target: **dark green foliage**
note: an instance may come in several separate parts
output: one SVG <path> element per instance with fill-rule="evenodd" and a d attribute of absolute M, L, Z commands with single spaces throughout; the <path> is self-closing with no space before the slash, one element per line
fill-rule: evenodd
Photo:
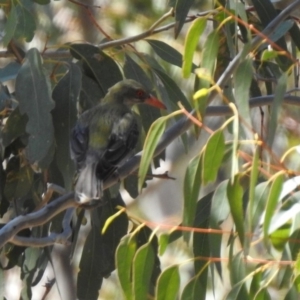
<path fill-rule="evenodd" d="M 14 267 L 19 267 L 22 284 L 20 299 L 33 299 L 32 287 L 40 284 L 46 269 L 52 265 L 52 245 L 32 247 L 25 243 L 17 247 L 16 240 L 40 242 L 70 230 L 70 234 L 59 241 L 71 247 L 69 264 L 79 255 L 76 292 L 78 299 L 95 300 L 99 297 L 99 290 L 105 289 L 104 282 L 116 270 L 118 281 L 116 295 L 128 299 L 204 299 L 211 292 L 221 299 L 271 299 L 271 290 L 282 294 L 283 299 L 296 299 L 300 291 L 299 170 L 299 154 L 293 146 L 299 145 L 299 112 L 296 106 L 286 107 L 284 103 L 299 105 L 298 82 L 292 83 L 291 72 L 298 81 L 296 48 L 300 49 L 300 31 L 294 16 L 290 16 L 276 25 L 262 42 L 254 43 L 259 35 L 249 25 L 261 31 L 267 28 L 280 13 L 270 0 L 252 0 L 253 9 L 245 9 L 243 2 L 217 1 L 213 10 L 212 1 L 172 0 L 164 7 L 154 5 L 155 1 L 128 1 L 128 14 L 123 18 L 102 14 L 102 8 L 68 1 L 72 10 L 75 6 L 77 20 L 87 16 L 86 38 L 72 43 L 55 46 L 61 33 L 54 23 L 47 30 L 42 17 L 50 15 L 54 1 L 46 0 L 2 0 L 0 4 L 4 16 L 1 22 L 3 48 L 2 59 L 9 57 L 0 70 L 0 214 L 9 224 L 55 208 L 61 198 L 56 192 L 46 198 L 47 184 L 53 183 L 69 192 L 73 190 L 75 167 L 70 155 L 69 144 L 70 134 L 79 114 L 94 107 L 114 84 L 125 78 L 137 80 L 166 104 L 167 111 L 163 112 L 145 106 L 133 107 L 140 119 L 140 140 L 136 151 L 143 150 L 139 176 L 132 171 L 122 186 L 134 198 L 139 196 L 141 189 L 146 187 L 160 160 L 166 158 L 163 151 L 153 160 L 152 154 L 163 136 L 164 148 L 180 136 L 186 151 L 192 149 L 189 163 L 179 166 L 185 174 L 184 183 L 177 179 L 176 184 L 183 187 L 180 196 L 183 208 L 176 220 L 178 226 L 150 225 L 131 208 L 127 211 L 117 184 L 105 190 L 104 204 L 94 203 L 74 209 L 72 218 L 66 219 L 66 210 L 58 211 L 53 217 L 33 226 L 26 224 L 19 228 L 15 224 L 10 230 L 20 230 L 14 239 L 9 238 L 1 250 L 0 281 L 0 299 L 5 299 L 6 274 Z M 152 22 L 145 25 L 143 40 L 123 40 L 127 21 L 138 23 L 145 18 Z M 43 50 L 31 47 L 28 43 L 45 34 L 49 39 Z M 161 256 L 168 255 L 169 248 L 176 257 L 168 260 L 169 267 L 162 269 Z M 83 229 L 90 227 L 80 253 L 77 249 Z M 102 34 L 106 29 L 105 18 L 112 20 L 110 26 L 116 30 L 110 36 Z M 0 225 L 0 244 L 5 238 L 5 224 Z M 91 42 L 91 27 L 98 29 L 95 39 Z M 217 95 L 222 106 L 211 106 Z M 170 173 L 177 167 L 175 158 L 170 164 Z M 251 108 L 266 105 L 270 106 L 264 111 Z M 167 181 L 169 174 L 157 174 Z M 224 286 L 226 277 L 230 279 L 230 286 Z M 213 122 L 206 119 L 207 114 L 214 117 Z M 180 153 L 178 149 L 171 148 L 169 152 Z M 165 15 L 171 6 L 174 13 Z M 187 131 L 192 121 L 194 126 L 193 130 Z M 222 114 L 228 119 L 215 119 Z M 220 291 L 216 284 L 221 279 Z M 160 197 L 162 207 L 165 199 Z M 200 136 L 201 147 L 197 143 Z"/>

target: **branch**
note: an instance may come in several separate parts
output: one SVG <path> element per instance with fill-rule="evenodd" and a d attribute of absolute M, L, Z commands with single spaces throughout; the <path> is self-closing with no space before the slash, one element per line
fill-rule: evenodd
<path fill-rule="evenodd" d="M 0 249 L 8 242 L 13 241 L 17 233 L 23 229 L 31 227 L 38 226 L 44 224 L 50 220 L 56 215 L 61 212 L 69 208 L 78 206 L 78 204 L 74 199 L 74 192 L 66 194 L 60 197 L 48 204 L 37 212 L 30 213 L 26 215 L 19 216 L 15 218 L 6 224 L 0 231 Z"/>
<path fill-rule="evenodd" d="M 68 241 L 72 234 L 72 230 L 70 224 L 74 210 L 74 208 L 68 208 L 65 214 L 63 221 L 63 232 L 58 234 L 56 233 L 50 233 L 50 235 L 46 237 L 42 237 L 38 238 L 31 237 L 27 238 L 28 237 L 14 236 L 10 241 L 11 243 L 19 246 L 32 247 L 43 247 L 52 245 L 56 243 L 67 245 L 71 242 Z"/>

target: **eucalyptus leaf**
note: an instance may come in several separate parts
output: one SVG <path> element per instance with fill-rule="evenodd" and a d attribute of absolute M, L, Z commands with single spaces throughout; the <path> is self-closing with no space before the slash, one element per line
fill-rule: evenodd
<path fill-rule="evenodd" d="M 16 78 L 16 97 L 19 102 L 20 113 L 28 115 L 28 121 L 26 125 L 26 131 L 29 135 L 29 140 L 26 149 L 26 156 L 31 163 L 39 162 L 45 158 L 54 141 L 54 131 L 51 113 L 50 112 L 54 107 L 54 103 L 51 96 L 51 89 L 49 79 L 43 67 L 41 57 L 37 49 L 31 48 L 27 53 L 23 64 Z"/>

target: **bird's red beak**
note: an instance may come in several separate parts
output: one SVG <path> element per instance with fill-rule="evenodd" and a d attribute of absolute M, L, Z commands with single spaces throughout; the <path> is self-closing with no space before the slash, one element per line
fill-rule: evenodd
<path fill-rule="evenodd" d="M 156 98 L 154 96 L 150 95 L 150 97 L 145 100 L 144 103 L 148 104 L 149 105 L 153 106 L 157 108 L 164 109 L 166 109 L 166 106 L 160 101 Z"/>

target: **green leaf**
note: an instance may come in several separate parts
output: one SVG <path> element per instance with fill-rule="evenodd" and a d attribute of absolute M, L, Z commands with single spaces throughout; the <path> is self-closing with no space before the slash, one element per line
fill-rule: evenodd
<path fill-rule="evenodd" d="M 12 112 L 6 122 L 2 134 L 3 132 L 3 146 L 6 147 L 10 144 L 17 138 L 25 134 L 25 130 L 27 122 L 28 122 L 28 118 L 26 114 L 20 114 L 20 112 L 19 107 L 16 107 Z"/>
<path fill-rule="evenodd" d="M 24 253 L 24 260 L 22 263 L 21 278 L 23 281 L 23 287 L 21 292 L 21 296 L 20 298 L 26 300 L 24 299 L 29 300 L 32 298 L 32 294 L 31 285 L 39 264 L 39 259 L 42 249 L 38 248 L 27 248 Z"/>
<path fill-rule="evenodd" d="M 31 14 L 32 9 L 32 5 L 31 1 L 21 1 L 23 2 L 12 1 L 12 7 L 5 26 L 5 35 L 3 39 L 4 44 L 6 47 L 12 38 L 19 39 L 25 39 L 26 42 L 30 42 L 33 39 L 35 30 L 36 30 L 35 19 L 32 13 Z"/>
<path fill-rule="evenodd" d="M 220 226 L 228 217 L 230 213 L 230 209 L 229 204 L 227 197 L 227 190 L 228 180 L 225 180 L 218 185 L 213 195 L 212 199 L 212 203 L 210 215 L 210 227 L 214 229 L 221 230 Z M 222 235 L 220 234 L 210 234 L 209 239 L 210 247 L 212 256 L 220 258 L 221 257 Z M 216 262 L 215 265 L 220 276 L 222 279 L 222 266 L 220 262 Z"/>
<path fill-rule="evenodd" d="M 265 210 L 265 207 L 269 193 L 269 187 L 270 189 L 268 182 L 263 182 L 259 184 L 255 187 L 253 201 L 254 199 L 252 208 L 251 217 L 252 221 L 251 222 L 251 232 L 252 232 L 256 229 L 259 224 L 261 217 Z"/>
<path fill-rule="evenodd" d="M 162 72 L 159 70 L 155 70 L 155 73 L 159 78 L 162 82 L 164 86 L 167 93 L 168 98 L 167 105 L 170 105 L 171 111 L 172 111 L 178 108 L 178 102 L 182 102 L 181 103 L 187 110 L 191 110 L 191 105 L 182 91 L 182 90 L 178 85 L 169 75 L 164 72 Z"/>
<path fill-rule="evenodd" d="M 211 254 L 210 235 L 208 232 L 199 232 L 195 231 L 193 234 L 193 251 L 195 260 L 194 263 L 195 274 L 198 274 L 197 278 L 200 283 L 202 292 L 198 299 L 201 300 L 205 300 L 205 295 L 207 290 L 208 268 L 209 262 L 198 258 L 205 257 L 210 257 Z M 211 192 L 204 197 L 199 200 L 197 204 L 194 225 L 195 228 L 205 229 L 209 228 L 210 221 L 210 217 L 212 201 L 213 193 Z"/>
<path fill-rule="evenodd" d="M 294 224 L 299 215 L 300 211 L 300 205 L 298 200 L 300 195 L 300 191 L 293 193 L 290 198 L 289 198 L 285 201 L 285 205 L 278 210 L 272 217 L 272 218 L 269 229 L 269 234 L 270 234 L 277 230 L 284 225 L 292 221 L 293 221 Z M 281 195 L 283 194 L 281 193 L 279 200 L 283 199 L 282 198 Z M 285 181 L 284 186 L 286 183 Z"/>
<path fill-rule="evenodd" d="M 202 287 L 201 283 L 198 278 L 198 276 L 194 276 L 185 286 L 180 299 L 183 300 L 199 300 L 199 295 L 201 295 L 205 296 L 205 292 L 203 295 L 202 292 Z"/>
<path fill-rule="evenodd" d="M 254 300 L 270 300 L 272 299 L 268 291 L 267 287 L 263 287 L 265 288 L 260 289 L 256 295 L 255 296 Z"/>
<path fill-rule="evenodd" d="M 132 268 L 131 268 L 137 245 L 136 244 L 135 240 L 131 238 L 131 235 L 126 235 L 121 241 L 117 249 L 116 254 L 116 267 L 118 275 L 119 280 L 125 296 L 127 300 L 133 299 L 132 288 Z"/>
<path fill-rule="evenodd" d="M 204 30 L 206 27 L 206 19 L 204 18 L 198 18 L 192 22 L 191 26 L 190 26 L 185 39 L 184 51 L 182 69 L 183 77 L 185 78 L 189 77 L 190 74 L 192 70 L 194 53 L 199 42 L 199 37 L 203 34 Z"/>
<path fill-rule="evenodd" d="M 159 236 L 159 255 L 163 255 L 169 243 L 169 234 L 163 233 Z"/>
<path fill-rule="evenodd" d="M 180 285 L 180 278 L 179 269 L 178 265 L 173 265 L 165 270 L 161 274 L 158 279 L 156 290 L 156 300 L 171 300 L 176 299 L 179 291 Z"/>
<path fill-rule="evenodd" d="M 52 113 L 54 122 L 56 145 L 56 152 L 55 159 L 58 167 L 64 179 L 65 187 L 68 191 L 72 189 L 75 166 L 70 156 L 70 149 L 69 142 L 72 130 L 75 125 L 77 118 L 77 108 L 78 100 L 81 88 L 81 78 L 82 80 L 81 72 L 78 66 L 72 63 L 69 66 L 69 71 L 58 83 L 53 90 L 52 97 L 56 104 L 55 108 Z"/>
<path fill-rule="evenodd" d="M 234 182 L 229 181 L 228 183 L 227 190 L 227 195 L 229 203 L 230 209 L 237 232 L 242 245 L 244 244 L 244 221 L 243 200 L 243 189 L 240 183 L 240 179 L 238 175 L 237 174 L 234 178 Z"/>
<path fill-rule="evenodd" d="M 228 180 L 225 180 L 219 184 L 215 190 L 212 201 L 211 218 L 212 219 L 213 219 L 216 224 L 219 224 L 223 222 L 227 219 L 230 212 L 230 208 L 228 204 L 229 204 L 227 197 L 227 192 Z"/>
<path fill-rule="evenodd" d="M 148 132 L 144 143 L 142 156 L 141 159 L 138 176 L 139 178 L 138 185 L 138 189 L 141 191 L 152 159 L 158 143 L 165 130 L 167 120 L 179 113 L 175 112 L 163 117 L 162 117 L 156 120 L 151 126 Z"/>
<path fill-rule="evenodd" d="M 217 130 L 212 134 L 208 140 L 205 148 L 203 154 L 203 162 L 202 177 L 203 183 L 204 185 L 212 181 L 216 180 L 217 175 L 224 155 L 225 147 L 225 142 L 223 132 L 222 130 Z"/>
<path fill-rule="evenodd" d="M 256 147 L 255 145 L 253 158 L 251 166 L 251 172 L 249 186 L 249 199 L 247 208 L 246 219 L 246 232 L 253 233 L 254 233 L 255 225 L 253 227 L 253 217 L 254 205 L 256 204 L 255 189 L 257 182 L 259 171 L 259 161 L 260 149 L 257 145 Z M 252 237 L 251 235 L 248 235 L 244 238 L 246 238 L 244 247 L 246 256 L 248 253 Z"/>
<path fill-rule="evenodd" d="M 202 157 L 198 155 L 191 160 L 186 170 L 184 181 L 184 201 L 183 222 L 183 226 L 193 226 L 194 221 L 195 217 L 197 201 L 198 201 L 201 183 L 201 167 L 202 161 L 201 163 Z M 184 235 L 187 241 L 189 234 Z"/>
<path fill-rule="evenodd" d="M 249 93 L 249 91 L 251 84 L 253 73 L 252 63 L 253 63 L 252 59 L 248 58 L 245 59 L 245 60 L 240 63 L 235 73 L 234 74 L 234 83 L 235 99 L 239 113 L 239 115 L 242 119 L 244 121 L 249 125 L 251 125 L 250 110 L 248 103 Z"/>
<path fill-rule="evenodd" d="M 176 83 L 168 74 L 159 70 L 155 69 L 155 73 L 159 78 L 162 82 L 164 86 L 168 96 L 169 100 L 166 104 L 172 104 L 172 110 L 174 110 L 178 108 L 178 102 L 182 102 L 180 103 L 189 111 L 191 110 L 191 106 L 189 102 L 179 86 Z"/>
<path fill-rule="evenodd" d="M 230 269 L 230 277 L 232 288 L 232 289 L 228 294 L 226 298 L 228 300 L 251 299 L 249 299 L 245 283 L 247 279 L 246 275 L 246 271 L 245 267 L 244 258 L 243 252 L 240 252 L 234 256 L 230 262 L 229 271 Z"/>
<path fill-rule="evenodd" d="M 82 61 L 82 72 L 86 75 L 94 79 L 98 84 L 101 89 L 102 93 L 102 97 L 107 93 L 108 89 L 116 83 L 122 80 L 123 78 L 119 68 L 115 61 L 109 56 L 99 49 L 99 48 L 89 44 L 72 44 L 70 47 L 70 52 L 73 57 L 81 61 Z"/>
<path fill-rule="evenodd" d="M 104 95 L 100 87 L 96 81 L 88 76 L 84 74 L 81 74 L 82 78 L 81 85 L 80 97 L 79 101 L 80 105 L 80 110 L 83 112 L 89 109 L 94 107 L 98 104 L 100 99 L 103 98 Z"/>
<path fill-rule="evenodd" d="M 260 1 L 262 0 L 252 0 L 252 3 L 255 8 L 256 12 L 264 27 L 266 27 L 278 14 L 274 6 L 270 0 Z M 285 39 L 283 35 L 289 28 L 290 24 L 284 24 L 284 22 L 280 24 L 279 23 L 275 31 L 272 35 L 274 36 L 273 40 L 276 41 L 278 48 L 284 51 L 288 51 L 287 46 Z M 285 55 L 280 55 L 276 61 L 283 70 L 287 71 L 293 63 L 291 59 Z"/>
<path fill-rule="evenodd" d="M 285 224 L 275 231 L 270 234 L 270 239 L 272 244 L 277 251 L 283 251 L 286 244 L 290 236 L 291 228 L 291 222 L 286 224 Z"/>
<path fill-rule="evenodd" d="M 147 39 L 146 41 L 150 44 L 153 49 L 158 56 L 167 62 L 181 68 L 182 66 L 182 54 L 175 49 L 164 42 L 159 40 L 157 40 Z M 196 65 L 192 64 L 192 66 L 191 64 L 192 70 L 196 68 Z"/>
<path fill-rule="evenodd" d="M 202 57 L 201 62 L 201 68 L 196 70 L 196 73 L 199 78 L 199 83 L 197 88 L 201 91 L 201 97 L 195 97 L 197 94 L 197 90 L 194 96 L 194 106 L 198 113 L 198 115 L 204 116 L 207 105 L 208 95 L 209 89 L 214 79 L 213 75 L 216 65 L 216 61 L 218 53 L 219 45 L 219 35 L 217 30 L 213 30 L 208 36 L 204 45 L 201 57 Z"/>
<path fill-rule="evenodd" d="M 268 127 L 267 140 L 269 147 L 271 147 L 273 143 L 278 123 L 278 119 L 279 113 L 281 110 L 284 97 L 287 87 L 287 82 L 288 76 L 285 72 L 279 79 L 277 85 L 275 89 L 274 100 L 272 104 L 270 120 L 269 119 Z"/>
<path fill-rule="evenodd" d="M 289 290 L 284 299 L 285 300 L 294 300 L 298 298 L 299 294 L 299 292 L 298 292 L 296 287 L 294 286 L 292 286 Z"/>
<path fill-rule="evenodd" d="M 125 77 L 129 79 L 133 79 L 141 83 L 146 89 L 150 91 L 153 89 L 153 85 L 151 81 L 147 75 L 144 69 L 128 55 L 126 53 L 125 58 L 124 71 Z"/>
<path fill-rule="evenodd" d="M 148 292 L 153 269 L 154 259 L 155 259 L 153 247 L 149 241 L 138 249 L 134 258 L 133 267 L 133 288 L 135 299 L 147 299 Z"/>
<path fill-rule="evenodd" d="M 258 212 L 254 212 L 255 205 L 258 200 L 255 194 L 255 189 L 257 185 L 257 181 L 259 172 L 259 160 L 260 148 L 256 145 L 251 167 L 251 171 L 249 189 L 249 195 L 248 212 L 247 219 L 248 227 L 248 231 L 252 233 L 254 230 L 256 225 L 256 221 L 254 225 L 252 223 L 254 215 L 254 214 Z"/>
<path fill-rule="evenodd" d="M 54 103 L 51 96 L 51 89 L 49 79 L 43 68 L 41 57 L 37 49 L 32 48 L 27 53 L 23 64 L 17 76 L 16 83 L 16 97 L 19 102 L 19 107 L 21 114 L 27 114 L 28 120 L 26 127 L 26 131 L 29 135 L 29 140 L 26 149 L 26 155 L 30 163 L 40 162 L 44 160 L 54 142 L 54 131 L 51 113 L 50 112 L 54 107 Z"/>
<path fill-rule="evenodd" d="M 216 59 L 218 54 L 219 46 L 219 34 L 217 30 L 213 30 L 208 36 L 205 42 L 202 53 L 201 58 L 202 56 L 201 63 L 201 68 L 203 68 L 213 79 L 213 76 L 216 64 Z M 200 87 L 208 87 L 211 83 L 211 81 L 205 80 L 207 81 L 205 85 Z"/>
<path fill-rule="evenodd" d="M 280 194 L 282 190 L 284 175 L 284 174 L 280 172 L 275 175 L 275 177 L 272 183 L 268 197 L 266 206 L 264 219 L 263 226 L 263 231 L 265 243 L 267 243 L 269 233 L 269 229 L 271 222 L 272 217 L 275 211 L 276 206 L 277 206 Z"/>
<path fill-rule="evenodd" d="M 174 30 L 175 32 L 175 38 L 177 38 L 185 22 L 185 20 L 189 11 L 189 10 L 192 5 L 194 1 L 195 0 L 177 0 L 175 10 L 175 26 Z"/>
<path fill-rule="evenodd" d="M 124 71 L 125 77 L 129 79 L 133 79 L 139 82 L 150 92 L 153 88 L 153 84 L 146 74 L 143 68 L 133 60 L 130 56 L 126 55 L 125 56 L 125 60 Z M 154 121 L 155 120 L 161 116 L 161 115 L 158 109 L 150 106 L 148 105 L 142 105 L 138 107 L 138 109 L 141 117 L 142 123 L 143 128 L 145 132 L 148 132 L 151 126 Z M 164 101 L 167 99 L 163 99 Z"/>

